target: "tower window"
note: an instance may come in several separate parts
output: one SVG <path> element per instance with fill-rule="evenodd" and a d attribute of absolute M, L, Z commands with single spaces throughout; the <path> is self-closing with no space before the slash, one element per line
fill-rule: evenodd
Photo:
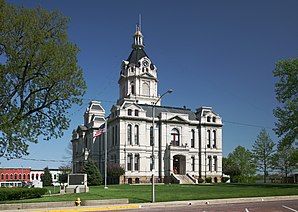
<path fill-rule="evenodd" d="M 210 122 L 211 121 L 211 117 L 209 115 L 207 118 L 207 122 Z"/>
<path fill-rule="evenodd" d="M 128 116 L 131 116 L 132 114 L 132 110 L 130 109 L 128 109 Z"/>
<path fill-rule="evenodd" d="M 209 129 L 207 132 L 207 140 L 208 138 L 207 143 L 208 141 L 207 145 L 207 148 L 210 148 L 211 146 L 211 133 Z"/>
<path fill-rule="evenodd" d="M 149 96 L 150 95 L 149 92 L 150 91 L 149 84 L 147 83 L 143 83 L 142 87 L 143 95 L 145 96 Z"/>
<path fill-rule="evenodd" d="M 195 132 L 192 128 L 191 133 L 191 148 L 194 148 L 195 146 Z"/>
<path fill-rule="evenodd" d="M 135 92 L 135 87 L 133 81 L 131 84 L 131 94 L 133 94 L 134 96 Z"/>
<path fill-rule="evenodd" d="M 135 125 L 135 129 L 134 134 L 135 145 L 139 145 L 139 126 L 137 125 Z"/>
<path fill-rule="evenodd" d="M 132 133 L 132 127 L 129 123 L 127 130 L 127 141 L 128 145 L 131 145 L 132 141 L 131 143 L 131 139 L 132 135 L 131 137 Z"/>

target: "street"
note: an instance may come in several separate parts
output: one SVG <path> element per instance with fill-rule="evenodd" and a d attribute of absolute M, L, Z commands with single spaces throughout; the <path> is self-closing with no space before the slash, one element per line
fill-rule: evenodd
<path fill-rule="evenodd" d="M 275 212 L 285 212 L 287 211 L 298 212 L 298 200 L 286 200 L 282 201 L 269 201 L 257 202 L 239 203 L 219 204 L 193 205 L 191 204 L 183 206 L 179 205 L 175 206 L 176 205 L 164 207 L 160 206 L 156 207 L 144 207 L 139 209 L 135 209 L 129 210 L 134 212 L 139 211 L 152 211 L 156 212 L 165 211 L 170 211 L 193 212 L 218 212 L 216 211 L 225 212 L 231 212 L 229 211 L 238 212 Z M 129 211 L 127 210 L 119 210 L 122 211 Z"/>

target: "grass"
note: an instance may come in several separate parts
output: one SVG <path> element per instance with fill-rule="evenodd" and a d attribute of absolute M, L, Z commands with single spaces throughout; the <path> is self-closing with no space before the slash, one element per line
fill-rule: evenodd
<path fill-rule="evenodd" d="M 157 184 L 155 187 L 155 198 L 156 202 L 176 201 L 187 200 L 221 199 L 226 198 L 256 197 L 275 196 L 298 195 L 298 184 L 220 184 L 198 185 L 183 185 L 173 184 L 161 185 Z M 13 202 L 44 202 L 67 201 L 74 201 L 78 196 L 82 200 L 92 200 L 111 199 L 128 198 L 130 203 L 136 203 L 151 202 L 151 185 L 109 185 L 108 190 L 101 186 L 90 187 L 90 192 L 86 193 L 73 194 L 57 195 L 45 196 L 41 198 L 16 201 Z M 11 201 L 4 203 L 12 203 Z"/>

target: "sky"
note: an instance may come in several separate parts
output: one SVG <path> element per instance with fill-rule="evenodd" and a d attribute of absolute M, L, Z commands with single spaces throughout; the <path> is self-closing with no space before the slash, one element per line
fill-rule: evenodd
<path fill-rule="evenodd" d="M 0 167 L 31 167 L 32 169 L 57 168 L 65 163 L 69 158 L 68 148 L 71 138 L 72 130 L 83 123 L 83 114 L 91 100 L 100 100 L 108 115 L 112 105 L 116 103 L 119 93 L 118 83 L 121 61 L 127 59 L 132 49 L 133 37 L 140 13 L 142 18 L 141 29 L 144 36 L 145 51 L 153 63 L 157 66 L 159 83 L 158 88 L 160 95 L 169 89 L 174 89 L 173 93 L 164 97 L 161 105 L 180 107 L 185 106 L 193 111 L 202 106 L 210 106 L 223 118 L 223 156 L 227 157 L 239 144 L 250 150 L 261 129 L 265 128 L 276 144 L 279 140 L 272 130 L 276 121 L 272 111 L 279 104 L 275 98 L 274 86 L 277 80 L 272 73 L 275 67 L 276 62 L 280 60 L 297 57 L 298 53 L 298 0 L 224 0 L 153 0 L 149 1 L 141 0 L 129 0 L 125 1 L 117 0 L 102 1 L 90 0 L 63 0 L 59 1 L 47 0 L 6 0 L 11 4 L 33 8 L 39 6 L 50 11 L 57 10 L 70 19 L 68 31 L 69 41 L 77 44 L 80 49 L 78 56 L 78 64 L 82 67 L 87 85 L 87 90 L 82 106 L 74 105 L 69 112 L 71 120 L 70 127 L 64 134 L 63 138 L 46 141 L 41 140 L 36 144 L 29 144 L 29 155 L 21 159 L 8 160 L 0 158 Z"/>

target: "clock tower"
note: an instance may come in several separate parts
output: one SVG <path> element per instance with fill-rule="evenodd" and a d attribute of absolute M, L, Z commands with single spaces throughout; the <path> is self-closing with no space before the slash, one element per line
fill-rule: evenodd
<path fill-rule="evenodd" d="M 120 91 L 119 94 L 118 104 L 121 105 L 125 101 L 131 101 L 140 104 L 152 104 L 157 101 L 158 97 L 157 92 L 157 87 L 158 83 L 157 76 L 157 69 L 148 56 L 144 50 L 143 37 L 141 30 L 139 26 L 137 26 L 133 37 L 134 41 L 132 45 L 132 51 L 129 56 L 128 59 L 123 61 L 121 65 L 120 77 L 118 82 Z M 158 105 L 161 103 L 159 101 Z"/>

